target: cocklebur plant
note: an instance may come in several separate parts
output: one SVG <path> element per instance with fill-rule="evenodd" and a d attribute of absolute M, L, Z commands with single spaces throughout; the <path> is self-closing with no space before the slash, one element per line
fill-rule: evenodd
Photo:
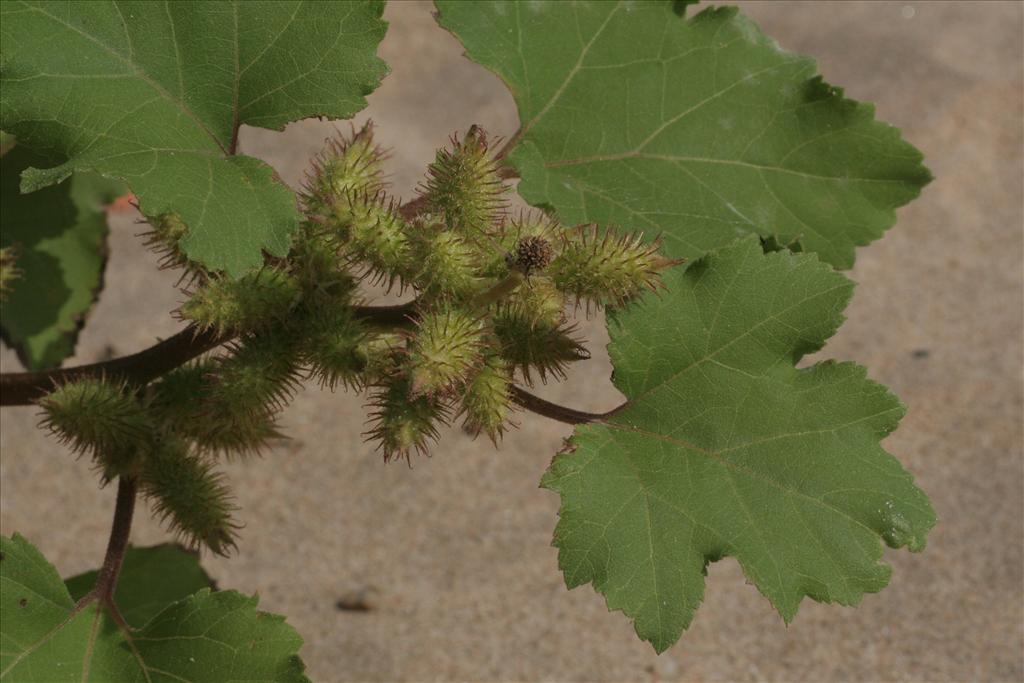
<path fill-rule="evenodd" d="M 2 238 L 3 335 L 33 372 L 3 374 L 0 402 L 39 407 L 41 426 L 94 465 L 101 483 L 117 481 L 117 504 L 106 556 L 95 578 L 74 577 L 65 585 L 32 544 L 19 535 L 2 539 L 3 680 L 126 679 L 156 671 L 184 680 L 304 680 L 299 637 L 283 619 L 257 611 L 255 598 L 212 588 L 193 556 L 173 547 L 127 549 L 134 504 L 140 493 L 185 545 L 223 555 L 252 539 L 219 463 L 274 452 L 282 413 L 305 382 L 360 394 L 367 407 L 366 438 L 387 462 L 431 454 L 443 465 L 442 427 L 454 423 L 497 444 L 526 410 L 576 426 L 541 481 L 563 500 L 554 536 L 567 586 L 591 583 L 660 653 L 678 640 L 702 599 L 706 564 L 731 555 L 787 622 L 804 598 L 853 605 L 889 581 L 881 544 L 921 551 L 935 518 L 926 496 L 878 441 L 894 429 L 904 407 L 857 364 L 830 362 L 795 368 L 837 330 L 853 284 L 836 270 L 852 266 L 854 249 L 877 238 L 930 178 L 918 152 L 862 105 L 818 77 L 812 60 L 784 51 L 732 8 L 710 8 L 693 15 L 683 3 L 572 3 L 438 2 L 438 21 L 464 44 L 468 56 L 501 75 L 517 103 L 522 127 L 504 142 L 476 125 L 441 144 L 413 200 L 402 203 L 387 184 L 387 160 L 370 123 L 327 141 L 297 193 L 285 187 L 265 163 L 237 152 L 241 124 L 274 128 L 311 115 L 350 119 L 387 70 L 374 53 L 385 30 L 381 3 L 144 4 L 7 2 L 0 9 L 0 125 L 4 130 Z M 75 368 L 51 369 L 66 357 L 102 278 L 105 204 L 129 190 L 147 227 L 141 237 L 180 278 L 182 332 L 138 354 Z M 574 320 L 600 312 L 607 318 L 614 383 L 627 401 L 602 415 L 553 404 L 531 394 L 531 384 L 564 379 L 568 366 L 591 356 Z M 122 574 L 134 585 L 162 583 L 170 573 L 192 576 L 154 606 L 115 591 Z M 406 295 L 402 305 L 369 306 L 361 283 L 373 283 Z M 247 652 L 225 673 L 221 654 L 201 637 L 215 624 L 220 643 Z M 510 210 L 510 179 L 532 210 Z M 86 624 L 103 625 L 104 640 L 85 646 Z M 40 295 L 56 283 L 69 293 L 61 302 Z M 175 50 L 134 50 L 133 45 L 169 45 Z"/>

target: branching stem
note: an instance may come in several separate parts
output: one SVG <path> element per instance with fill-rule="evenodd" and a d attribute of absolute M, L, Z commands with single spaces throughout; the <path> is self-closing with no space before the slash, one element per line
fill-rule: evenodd
<path fill-rule="evenodd" d="M 5 373 L 0 376 L 0 405 L 28 405 L 56 385 L 76 378 L 87 377 L 122 377 L 135 384 L 142 385 L 177 367 L 211 349 L 232 339 L 234 335 L 218 336 L 211 333 L 201 333 L 190 327 L 170 338 L 138 353 L 104 362 L 48 371 L 23 373 Z M 547 401 L 513 385 L 511 389 L 513 401 L 526 410 L 568 424 L 581 424 L 602 421 L 619 410 L 622 406 L 601 414 L 589 413 Z M 411 309 L 409 304 L 385 307 L 357 307 L 358 314 L 374 324 L 398 326 L 404 324 Z"/>
<path fill-rule="evenodd" d="M 189 360 L 230 340 L 232 336 L 222 336 L 212 331 L 200 332 L 192 325 L 175 335 L 137 353 L 106 361 L 67 368 L 36 372 L 10 373 L 0 374 L 0 405 L 28 405 L 59 384 L 85 377 L 102 377 L 123 379 L 140 386 L 183 364 Z"/>
<path fill-rule="evenodd" d="M 137 353 L 103 362 L 47 371 L 0 374 L 0 405 L 29 405 L 57 385 L 84 377 L 120 378 L 138 386 L 142 386 L 204 353 L 233 339 L 237 335 L 231 334 L 222 335 L 212 331 L 200 331 L 192 325 L 173 336 Z M 381 307 L 355 307 L 355 314 L 372 325 L 391 328 L 404 325 L 412 308 L 410 304 Z"/>
<path fill-rule="evenodd" d="M 108 361 L 49 371 L 0 374 L 0 405 L 29 405 L 56 385 L 82 377 L 118 377 L 140 386 L 210 350 L 233 339 L 235 335 L 218 335 L 212 332 L 200 332 L 191 326 L 177 334 L 140 352 Z M 622 406 L 601 414 L 589 413 L 547 401 L 513 385 L 511 389 L 513 401 L 524 409 L 560 422 L 575 424 L 599 422 L 620 410 Z M 357 315 L 374 325 L 385 327 L 397 327 L 406 324 L 412 304 L 381 307 L 356 307 Z"/>

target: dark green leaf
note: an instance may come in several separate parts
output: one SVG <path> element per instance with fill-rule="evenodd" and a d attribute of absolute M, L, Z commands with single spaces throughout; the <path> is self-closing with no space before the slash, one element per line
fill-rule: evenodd
<path fill-rule="evenodd" d="M 141 629 L 124 630 L 101 604 L 92 600 L 75 604 L 53 566 L 24 537 L 0 538 L 0 680 L 33 682 L 84 681 L 178 681 L 220 683 L 232 682 L 307 682 L 297 651 L 303 641 L 282 617 L 256 610 L 257 599 L 231 591 L 211 592 L 205 588 L 166 607 Z"/>
<path fill-rule="evenodd" d="M 61 181 L 75 170 L 92 170 L 128 183 L 146 215 L 179 214 L 190 230 L 181 245 L 191 259 L 236 275 L 262 263 L 261 249 L 283 256 L 299 218 L 294 195 L 274 178 L 268 165 L 250 157 L 233 156 L 240 124 L 280 129 L 291 120 L 314 116 L 347 118 L 365 106 L 364 96 L 376 87 L 387 68 L 374 54 L 387 26 L 380 19 L 383 2 L 164 2 L 4 2 L 0 11 L 0 45 L 3 55 L 0 125 L 28 145 L 67 157 L 66 163 L 43 169 L 27 169 L 22 176 L 21 189 L 29 192 Z"/>
<path fill-rule="evenodd" d="M 710 8 L 689 19 L 681 17 L 685 5 L 669 2 L 463 2 L 440 0 L 440 22 L 462 41 L 470 57 L 502 76 L 517 102 L 521 123 L 509 161 L 521 172 L 520 194 L 532 205 L 553 208 L 564 223 L 615 224 L 665 236 L 665 249 L 671 256 L 693 258 L 749 232 L 778 236 L 786 243 L 799 236 L 804 248 L 839 268 L 851 266 L 855 247 L 877 239 L 894 221 L 894 209 L 913 199 L 931 178 L 917 150 L 901 139 L 898 130 L 874 120 L 873 106 L 854 102 L 816 76 L 815 61 L 783 50 L 734 8 Z"/>
<path fill-rule="evenodd" d="M 610 606 L 633 618 L 637 633 L 661 652 L 677 640 L 703 599 L 705 565 L 725 556 L 735 556 L 750 579 L 789 622 L 803 597 L 849 605 L 887 585 L 891 569 L 881 561 L 881 538 L 891 546 L 921 550 L 936 519 L 928 498 L 878 441 L 894 429 L 905 410 L 898 400 L 856 364 L 827 361 L 799 370 L 793 366 L 805 354 L 819 349 L 841 323 L 853 284 L 811 255 L 778 252 L 766 254 L 753 236 L 664 275 L 667 293 L 647 296 L 633 307 L 611 312 L 609 352 L 614 366 L 613 382 L 628 399 L 627 406 L 597 423 L 579 426 L 564 453 L 556 457 L 542 483 L 562 496 L 562 506 L 554 540 L 568 587 L 592 582 Z"/>
<path fill-rule="evenodd" d="M 127 551 L 113 600 L 131 627 L 140 628 L 170 604 L 187 597 L 204 588 L 214 588 L 213 581 L 200 566 L 198 555 L 176 544 L 164 544 L 145 548 L 130 547 Z M 94 570 L 67 579 L 65 583 L 72 599 L 77 601 L 86 595 L 95 584 L 98 572 Z"/>

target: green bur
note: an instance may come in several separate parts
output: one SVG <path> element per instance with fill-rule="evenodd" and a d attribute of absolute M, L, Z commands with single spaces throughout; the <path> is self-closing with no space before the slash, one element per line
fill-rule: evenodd
<path fill-rule="evenodd" d="M 203 545 L 220 555 L 227 555 L 235 546 L 234 536 L 239 526 L 230 518 L 236 507 L 232 504 L 230 493 L 222 474 L 215 472 L 211 463 L 195 453 L 181 439 L 167 438 L 154 450 L 140 478 L 141 491 L 153 502 L 153 513 L 193 546 Z"/>
<path fill-rule="evenodd" d="M 414 395 L 433 394 L 454 388 L 467 380 L 471 370 L 480 362 L 486 327 L 480 317 L 467 310 L 442 306 L 436 310 L 424 312 L 417 323 L 417 328 L 410 344 L 406 366 L 411 378 L 411 390 Z"/>
<path fill-rule="evenodd" d="M 428 394 L 411 395 L 408 380 L 397 376 L 379 388 L 369 403 L 372 408 L 370 426 L 366 436 L 377 441 L 386 462 L 396 458 L 405 458 L 408 462 L 412 451 L 425 454 L 428 440 L 436 440 L 438 436 L 437 424 L 447 422 L 448 410 L 437 398 Z"/>
<path fill-rule="evenodd" d="M 510 388 L 511 384 L 511 372 L 506 361 L 492 354 L 486 356 L 480 369 L 466 387 L 461 399 L 461 411 L 465 418 L 464 426 L 469 431 L 476 433 L 484 432 L 496 444 L 505 430 L 511 410 Z"/>
<path fill-rule="evenodd" d="M 41 424 L 76 453 L 88 453 L 96 462 L 105 481 L 135 472 L 146 457 L 152 445 L 153 419 L 125 384 L 96 379 L 81 379 L 59 386 L 39 402 L 44 414 Z"/>
<path fill-rule="evenodd" d="M 182 319 L 191 321 L 200 330 L 211 330 L 221 335 L 252 332 L 270 327 L 286 318 L 296 302 L 300 291 L 298 283 L 293 276 L 282 270 L 268 269 L 236 280 L 225 277 L 212 279 L 204 284 L 179 309 L 178 313 Z"/>
<path fill-rule="evenodd" d="M 503 206 L 502 196 L 505 190 L 496 163 L 489 150 L 485 133 L 474 125 L 461 141 L 456 137 L 452 137 L 452 150 L 442 148 L 438 150 L 435 160 L 428 168 L 428 178 L 424 187 L 424 195 L 429 212 L 442 217 L 448 227 L 463 236 L 474 237 L 487 233 L 500 214 Z"/>

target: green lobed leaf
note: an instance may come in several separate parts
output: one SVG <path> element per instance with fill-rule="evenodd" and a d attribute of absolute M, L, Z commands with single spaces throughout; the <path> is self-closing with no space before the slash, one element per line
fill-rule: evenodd
<path fill-rule="evenodd" d="M 845 98 L 840 90 L 820 80 L 814 60 L 785 51 L 734 8 L 711 8 L 685 19 L 681 2 L 464 2 L 437 0 L 441 24 L 457 36 L 471 58 L 503 77 L 518 105 L 521 127 L 508 161 L 520 171 L 519 193 L 531 204 L 555 210 L 564 223 L 620 224 L 665 237 L 664 252 L 674 257 L 694 258 L 745 233 L 780 236 L 785 243 L 799 236 L 805 248 L 838 268 L 852 266 L 855 247 L 876 240 L 894 221 L 894 209 L 915 198 L 931 177 L 916 149 L 902 140 L 896 128 L 874 120 L 874 107 Z"/>
<path fill-rule="evenodd" d="M 190 230 L 180 245 L 192 260 L 236 276 L 262 263 L 261 249 L 284 256 L 299 216 L 294 195 L 273 177 L 272 168 L 254 158 L 234 155 L 240 124 L 280 129 L 289 121 L 312 116 L 348 118 L 365 106 L 365 96 L 377 86 L 387 67 L 374 54 L 385 31 L 382 2 L 183 2 L 4 2 L 0 8 L 0 51 L 2 55 L 0 125 L 28 145 L 68 158 L 56 167 L 26 169 L 20 185 L 26 193 L 59 182 L 75 170 L 92 170 L 128 183 L 146 215 L 178 214 Z"/>
<path fill-rule="evenodd" d="M 205 588 L 166 607 L 141 629 L 123 630 L 103 607 L 94 601 L 76 605 L 53 566 L 25 539 L 18 535 L 0 540 L 0 681 L 179 681 L 221 683 L 232 681 L 296 682 L 307 681 L 297 652 L 303 640 L 280 616 L 256 611 L 257 599 L 232 591 L 212 592 Z"/>
<path fill-rule="evenodd" d="M 113 600 L 130 626 L 140 628 L 168 606 L 204 588 L 215 588 L 213 581 L 200 566 L 198 554 L 187 550 L 178 544 L 169 543 L 148 547 L 128 547 Z M 65 584 L 72 600 L 77 602 L 93 588 L 99 573 L 94 570 L 66 579 Z"/>
<path fill-rule="evenodd" d="M 21 272 L 3 306 L 2 329 L 4 339 L 16 350 L 26 367 L 35 370 L 56 366 L 73 352 L 79 331 L 102 286 L 102 277 L 106 259 L 106 214 L 103 206 L 125 192 L 123 184 L 88 172 L 77 173 L 58 184 L 28 195 L 19 194 L 18 175 L 33 164 L 45 163 L 46 158 L 20 145 L 16 145 L 0 158 L 0 247 L 16 247 L 16 266 Z"/>
<path fill-rule="evenodd" d="M 889 546 L 921 550 L 936 517 L 926 496 L 878 441 L 895 428 L 905 409 L 884 387 L 867 379 L 862 366 L 827 361 L 799 370 L 794 365 L 803 355 L 819 349 L 840 324 L 854 284 L 812 255 L 778 252 L 765 255 L 757 238 L 749 237 L 705 257 L 688 268 L 665 272 L 666 294 L 645 296 L 637 305 L 611 312 L 609 353 L 614 367 L 613 382 L 628 399 L 626 406 L 597 423 L 578 426 L 565 451 L 556 457 L 541 484 L 561 494 L 562 505 L 554 541 L 559 550 L 559 564 L 569 588 L 590 582 L 605 596 L 609 607 L 633 618 L 638 635 L 660 652 L 675 643 L 702 601 L 707 562 L 735 556 L 747 576 L 789 622 L 805 595 L 819 601 L 852 605 L 888 584 L 890 567 L 882 562 L 881 537 Z"/>

